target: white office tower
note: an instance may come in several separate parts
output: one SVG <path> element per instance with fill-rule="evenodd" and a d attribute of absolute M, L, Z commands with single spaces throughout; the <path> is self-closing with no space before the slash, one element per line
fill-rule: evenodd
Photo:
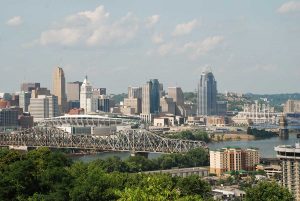
<path fill-rule="evenodd" d="M 33 116 L 34 117 L 34 121 L 36 121 L 41 120 L 45 118 L 49 118 L 58 116 L 59 112 L 58 104 L 58 100 L 57 96 L 51 95 L 50 96 L 44 95 L 38 95 L 38 97 L 33 97 L 30 99 L 30 103 L 28 109 L 32 117 Z"/>
<path fill-rule="evenodd" d="M 80 97 L 80 108 L 84 109 L 84 113 L 87 114 L 94 112 L 96 112 L 98 108 L 98 101 L 97 97 L 94 97 L 93 94 L 92 87 L 87 78 L 87 76 L 86 76 L 81 86 Z"/>
<path fill-rule="evenodd" d="M 20 91 L 22 92 L 19 95 L 19 107 L 22 108 L 23 108 L 23 112 L 28 112 L 28 107 L 30 103 L 31 93 L 31 92 Z"/>

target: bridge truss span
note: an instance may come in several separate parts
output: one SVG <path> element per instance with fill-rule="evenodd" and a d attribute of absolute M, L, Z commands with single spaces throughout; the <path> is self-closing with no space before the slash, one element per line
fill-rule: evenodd
<path fill-rule="evenodd" d="M 114 134 L 103 136 L 95 136 L 87 134 L 81 135 L 73 135 L 54 127 L 35 127 L 35 128 L 9 133 L 0 133 L 0 146 L 16 146 L 39 147 L 43 146 L 53 148 L 80 149 L 84 150 L 107 151 L 119 151 L 142 152 L 174 153 L 185 152 L 195 148 L 207 148 L 206 143 L 201 141 L 196 141 L 173 139 L 165 138 L 145 130 L 135 129 L 137 130 L 126 130 L 114 133 Z"/>

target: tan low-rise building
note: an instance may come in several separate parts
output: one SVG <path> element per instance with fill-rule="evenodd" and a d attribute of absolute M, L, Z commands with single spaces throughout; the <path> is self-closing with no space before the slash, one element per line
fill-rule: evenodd
<path fill-rule="evenodd" d="M 238 147 L 226 147 L 228 148 L 223 148 L 219 150 L 210 151 L 210 172 L 219 176 L 228 171 L 237 171 L 244 170 L 251 171 L 255 170 L 255 166 L 258 164 L 260 159 L 258 150 L 256 149 L 242 149 Z"/>

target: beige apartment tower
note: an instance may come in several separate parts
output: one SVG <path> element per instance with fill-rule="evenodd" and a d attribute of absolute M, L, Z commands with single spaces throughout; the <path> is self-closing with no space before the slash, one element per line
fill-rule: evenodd
<path fill-rule="evenodd" d="M 300 111 L 300 100 L 287 100 L 287 101 L 284 105 L 284 113 L 299 113 Z"/>
<path fill-rule="evenodd" d="M 295 146 L 287 145 L 280 145 L 274 148 L 277 153 L 277 158 L 280 159 L 281 163 L 282 176 L 281 183 L 284 187 L 288 188 L 294 195 L 296 201 L 300 201 L 300 144 L 296 142 Z"/>
<path fill-rule="evenodd" d="M 60 67 L 56 67 L 53 74 L 53 94 L 58 97 L 58 100 L 59 112 L 62 114 L 66 112 L 67 112 L 67 101 L 66 92 L 65 81 L 65 77 L 63 69 Z"/>
<path fill-rule="evenodd" d="M 257 149 L 243 149 L 236 147 L 226 147 L 228 148 L 223 148 L 219 150 L 211 151 L 210 152 L 210 173 L 216 174 L 218 176 L 222 175 L 224 172 L 233 171 L 237 171 L 244 170 L 251 171 L 255 170 L 255 165 L 259 164 L 260 158 L 259 153 Z"/>

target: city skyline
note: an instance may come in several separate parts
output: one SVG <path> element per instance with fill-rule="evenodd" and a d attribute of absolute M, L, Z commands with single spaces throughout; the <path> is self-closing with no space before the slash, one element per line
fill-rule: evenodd
<path fill-rule="evenodd" d="M 176 1 L 166 1 L 162 2 L 154 1 L 143 3 L 136 1 L 127 2 L 99 1 L 80 2 L 66 1 L 58 3 L 45 1 L 30 4 L 31 1 L 12 4 L 8 1 L 2 1 L 0 23 L 0 52 L 2 56 L 0 63 L 0 70 L 5 76 L 0 81 L 0 91 L 11 92 L 18 91 L 21 82 L 40 82 L 43 87 L 51 88 L 51 76 L 54 66 L 60 66 L 65 70 L 66 82 L 81 81 L 84 74 L 88 74 L 94 87 L 106 87 L 110 93 L 117 93 L 126 92 L 126 87 L 130 85 L 135 86 L 153 78 L 157 78 L 166 86 L 181 86 L 184 91 L 195 91 L 201 72 L 207 68 L 211 68 L 219 84 L 218 88 L 220 92 L 227 91 L 261 93 L 282 93 L 299 92 L 298 83 L 300 72 L 298 56 L 299 56 L 300 30 L 298 23 L 300 15 L 299 1 L 278 1 L 269 2 L 251 1 L 240 2 L 194 1 L 189 3 Z"/>

